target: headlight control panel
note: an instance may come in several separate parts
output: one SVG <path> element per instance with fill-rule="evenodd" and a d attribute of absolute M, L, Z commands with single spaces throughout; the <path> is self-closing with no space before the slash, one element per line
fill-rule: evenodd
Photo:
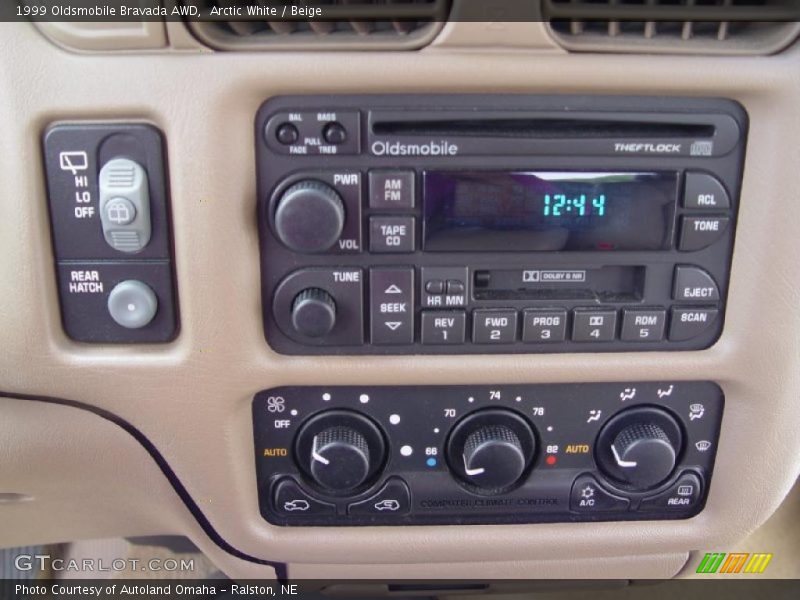
<path fill-rule="evenodd" d="M 712 473 L 724 403 L 722 390 L 712 382 L 629 382 L 576 384 L 359 387 L 286 387 L 258 392 L 253 403 L 256 461 L 260 506 L 263 518 L 277 525 L 362 525 L 519 523 L 683 519 L 696 515 L 704 507 Z"/>

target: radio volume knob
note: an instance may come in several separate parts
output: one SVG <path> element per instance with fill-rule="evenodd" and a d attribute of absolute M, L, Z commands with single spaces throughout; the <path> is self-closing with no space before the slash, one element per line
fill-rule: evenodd
<path fill-rule="evenodd" d="M 298 293 L 292 305 L 292 324 L 295 330 L 308 337 L 317 338 L 325 336 L 333 329 L 336 321 L 336 306 L 332 297 L 322 289 L 310 288 Z"/>
<path fill-rule="evenodd" d="M 304 253 L 312 253 L 323 252 L 331 248 L 338 240 L 343 230 L 345 219 L 345 210 L 344 205 L 337 191 L 327 184 L 313 180 L 305 180 L 294 184 L 283 192 L 278 200 L 274 215 L 274 225 L 275 233 L 282 243 L 292 250 Z"/>

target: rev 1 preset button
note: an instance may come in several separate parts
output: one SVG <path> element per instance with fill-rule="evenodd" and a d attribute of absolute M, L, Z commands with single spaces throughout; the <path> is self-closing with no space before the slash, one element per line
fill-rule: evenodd
<path fill-rule="evenodd" d="M 448 345 L 464 343 L 465 339 L 466 321 L 466 315 L 464 311 L 423 311 L 421 314 L 421 340 L 423 344 L 436 345 Z"/>

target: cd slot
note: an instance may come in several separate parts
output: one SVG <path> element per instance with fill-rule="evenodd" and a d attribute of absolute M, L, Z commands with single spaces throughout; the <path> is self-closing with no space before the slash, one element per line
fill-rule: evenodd
<path fill-rule="evenodd" d="M 561 300 L 592 300 L 600 302 L 638 302 L 642 300 L 644 290 L 645 266 L 606 266 L 593 268 L 553 268 L 487 269 L 475 270 L 473 277 L 473 291 L 475 300 L 540 300 L 544 301 Z"/>
<path fill-rule="evenodd" d="M 372 125 L 373 133 L 377 135 L 412 136 L 446 136 L 450 138 L 468 137 L 515 138 L 536 138 L 540 139 L 569 138 L 635 139 L 662 138 L 681 139 L 712 138 L 716 130 L 715 125 L 698 123 L 658 122 L 639 122 L 608 119 L 562 118 L 529 118 L 402 120 L 375 121 Z"/>

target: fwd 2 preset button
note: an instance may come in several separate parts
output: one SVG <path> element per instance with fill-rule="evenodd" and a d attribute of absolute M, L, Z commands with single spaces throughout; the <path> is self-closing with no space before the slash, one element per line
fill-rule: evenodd
<path fill-rule="evenodd" d="M 517 311 L 504 309 L 473 310 L 473 342 L 483 344 L 492 344 L 512 343 L 516 340 L 517 322 Z"/>

